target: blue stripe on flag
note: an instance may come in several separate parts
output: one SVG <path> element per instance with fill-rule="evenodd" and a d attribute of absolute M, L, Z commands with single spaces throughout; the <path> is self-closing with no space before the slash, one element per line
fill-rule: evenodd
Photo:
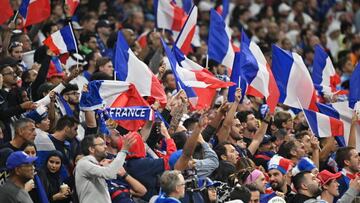
<path fill-rule="evenodd" d="M 319 137 L 318 125 L 317 120 L 316 112 L 314 112 L 310 110 L 305 110 L 304 108 L 304 112 L 308 122 L 309 126 L 314 134 L 318 137 Z"/>
<path fill-rule="evenodd" d="M 354 109 L 356 102 L 360 100 L 360 61 L 359 61 L 352 74 L 350 80 L 349 97 L 349 107 L 353 109 Z"/>
<path fill-rule="evenodd" d="M 280 92 L 279 102 L 282 103 L 286 99 L 287 93 L 288 82 L 291 70 L 292 65 L 294 61 L 291 53 L 287 51 L 285 51 L 275 45 L 272 45 L 272 71 L 278 87 Z"/>
<path fill-rule="evenodd" d="M 242 99 L 243 99 L 247 89 L 247 84 L 245 80 L 246 79 L 241 78 L 240 61 L 240 57 L 241 57 L 240 53 L 235 53 L 234 65 L 233 66 L 232 72 L 230 77 L 230 81 L 235 83 L 236 85 L 231 86 L 229 87 L 228 96 L 228 101 L 230 102 L 234 102 L 235 100 L 235 94 L 236 88 L 240 87 L 242 90 Z"/>
<path fill-rule="evenodd" d="M 218 63 L 222 63 L 222 61 L 225 57 L 229 48 L 229 39 L 225 30 L 225 23 L 221 16 L 213 9 L 211 9 L 210 16 L 210 24 L 208 36 L 208 57 L 218 62 Z"/>
<path fill-rule="evenodd" d="M 24 19 L 28 18 L 27 17 L 28 8 L 30 1 L 31 0 L 22 0 L 22 2 L 19 8 L 19 12 Z"/>
<path fill-rule="evenodd" d="M 313 65 L 312 79 L 314 83 L 316 89 L 321 93 L 323 88 L 322 87 L 321 85 L 320 85 L 323 80 L 323 71 L 325 67 L 326 63 L 326 60 L 328 56 L 327 54 L 320 45 L 315 45 L 315 52 L 314 56 Z"/>
<path fill-rule="evenodd" d="M 330 105 L 328 105 L 320 103 L 316 103 L 317 106 L 320 112 L 328 116 L 338 119 L 340 119 L 340 115 L 338 111 Z"/>
<path fill-rule="evenodd" d="M 115 52 L 114 63 L 114 68 L 118 80 L 125 81 L 128 75 L 128 68 L 129 52 L 128 54 L 129 47 L 124 36 L 123 35 L 121 31 L 118 31 L 118 35 L 117 40 Z M 138 68 L 136 67 L 131 67 L 134 68 Z"/>
<path fill-rule="evenodd" d="M 254 56 L 250 50 L 249 48 L 250 42 L 247 37 L 244 31 L 243 30 L 242 34 L 244 41 L 242 39 L 241 46 L 240 54 L 239 67 L 241 76 L 245 79 L 248 84 L 251 84 L 255 77 L 256 77 L 258 70 L 259 72 L 259 67 L 257 62 Z"/>
<path fill-rule="evenodd" d="M 54 56 L 53 57 L 52 55 L 51 60 L 55 67 L 57 73 L 62 73 L 63 71 L 61 64 L 61 63 L 58 57 Z"/>
<path fill-rule="evenodd" d="M 71 27 L 67 25 L 68 26 L 63 27 L 60 31 L 62 37 L 67 47 L 68 52 L 69 51 L 73 51 L 77 49 L 76 40 L 73 35 L 72 32 L 72 31 Z"/>

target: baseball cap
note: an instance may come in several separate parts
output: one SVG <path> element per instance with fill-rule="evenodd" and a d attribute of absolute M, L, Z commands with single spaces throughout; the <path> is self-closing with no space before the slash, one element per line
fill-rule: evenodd
<path fill-rule="evenodd" d="M 328 182 L 332 180 L 337 179 L 342 176 L 340 172 L 336 173 L 332 173 L 327 170 L 324 170 L 320 172 L 317 176 L 317 177 L 320 181 L 321 185 L 325 185 Z"/>
<path fill-rule="evenodd" d="M 276 141 L 276 137 L 274 136 L 270 136 L 272 135 L 265 134 L 263 139 L 261 143 L 262 144 L 268 144 L 268 143 Z"/>
<path fill-rule="evenodd" d="M 9 169 L 13 169 L 21 165 L 25 164 L 29 164 L 34 162 L 37 158 L 38 157 L 32 157 L 25 153 L 26 152 L 21 151 L 17 151 L 12 153 L 11 153 L 7 160 L 6 165 L 7 168 Z"/>
<path fill-rule="evenodd" d="M 48 116 L 47 109 L 45 106 L 41 105 L 36 109 L 26 113 L 25 116 L 26 117 L 31 119 L 35 121 L 35 123 L 39 123 Z"/>
<path fill-rule="evenodd" d="M 111 27 L 110 22 L 107 20 L 102 20 L 98 21 L 96 25 L 96 29 L 103 27 Z"/>

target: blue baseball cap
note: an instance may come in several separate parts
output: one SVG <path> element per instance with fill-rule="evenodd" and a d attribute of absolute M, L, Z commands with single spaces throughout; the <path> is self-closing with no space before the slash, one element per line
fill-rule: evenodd
<path fill-rule="evenodd" d="M 7 169 L 13 169 L 21 165 L 25 164 L 29 164 L 34 162 L 37 158 L 38 157 L 32 157 L 25 153 L 26 152 L 21 151 L 18 151 L 11 153 L 7 160 L 6 165 Z"/>

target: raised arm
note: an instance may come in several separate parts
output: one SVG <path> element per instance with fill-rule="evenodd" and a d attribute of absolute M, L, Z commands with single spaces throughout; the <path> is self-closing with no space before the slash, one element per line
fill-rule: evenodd
<path fill-rule="evenodd" d="M 348 142 L 348 146 L 351 147 L 356 147 L 356 130 L 358 123 L 358 117 L 356 112 L 354 112 L 351 123 L 350 132 Z"/>
<path fill-rule="evenodd" d="M 182 154 L 178 161 L 176 163 L 174 169 L 179 170 L 181 171 L 186 169 L 188 165 L 188 163 L 191 159 L 197 144 L 198 139 L 199 141 L 199 136 L 201 136 L 201 132 L 205 126 L 207 122 L 207 117 L 203 115 L 200 119 L 198 123 L 196 125 L 190 137 L 188 138 L 187 139 L 185 145 L 184 145 Z"/>
<path fill-rule="evenodd" d="M 235 100 L 231 105 L 229 110 L 221 127 L 217 134 L 219 142 L 225 142 L 227 139 L 230 133 L 231 128 L 233 120 L 234 120 L 235 113 L 237 109 L 239 103 L 241 99 L 241 88 L 237 88 L 235 94 Z"/>
<path fill-rule="evenodd" d="M 261 125 L 259 129 L 258 129 L 254 135 L 253 139 L 248 147 L 248 149 L 253 156 L 256 152 L 256 151 L 260 145 L 267 130 L 269 124 L 272 118 L 272 115 L 268 113 L 264 119 L 261 123 Z"/>

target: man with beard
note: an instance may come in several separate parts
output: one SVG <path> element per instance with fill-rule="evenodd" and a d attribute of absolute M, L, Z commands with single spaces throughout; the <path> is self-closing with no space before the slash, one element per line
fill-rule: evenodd
<path fill-rule="evenodd" d="M 117 175 L 119 170 L 123 165 L 127 154 L 129 149 L 136 141 L 134 136 L 129 135 L 124 137 L 122 146 L 121 150 L 116 157 L 109 165 L 105 166 L 100 166 L 100 162 L 107 157 L 106 148 L 107 150 L 106 144 L 103 138 L 99 136 L 93 135 L 87 135 L 81 143 L 81 147 L 82 151 L 85 156 L 78 163 L 76 167 L 75 178 L 76 188 L 79 199 L 79 202 L 103 202 L 110 203 L 111 201 L 107 186 L 105 179 L 115 179 Z"/>
<path fill-rule="evenodd" d="M 320 195 L 322 191 L 318 180 L 315 175 L 308 171 L 304 171 L 299 173 L 292 178 L 292 181 L 294 185 L 294 187 L 297 192 L 297 193 L 294 197 L 287 201 L 287 202 L 292 203 L 309 202 L 316 201 L 316 198 Z"/>
<path fill-rule="evenodd" d="M 289 198 L 291 194 L 291 188 L 287 181 L 289 175 L 288 173 L 292 167 L 292 164 L 290 160 L 282 157 L 280 156 L 274 155 L 276 156 L 272 157 L 268 163 L 268 171 L 269 181 L 272 189 L 276 192 L 280 192 L 284 194 L 286 198 Z"/>
<path fill-rule="evenodd" d="M 340 196 L 338 197 L 342 197 L 342 196 L 349 187 L 349 185 L 350 181 L 355 179 L 358 174 L 360 170 L 360 159 L 359 155 L 357 151 L 354 147 L 345 147 L 337 149 L 335 160 L 339 169 L 343 169 L 341 171 L 341 176 L 338 180 L 339 185 L 340 183 L 339 190 Z"/>
<path fill-rule="evenodd" d="M 13 203 L 21 202 L 24 203 L 31 203 L 33 202 L 27 191 L 25 191 L 25 184 L 30 180 L 34 178 L 34 172 L 35 166 L 34 168 L 33 162 L 38 158 L 34 157 L 31 157 L 22 151 L 12 152 L 8 158 L 6 164 L 7 167 L 10 171 L 10 176 L 8 180 L 0 189 L 0 202 Z"/>
<path fill-rule="evenodd" d="M 244 128 L 244 134 L 243 132 L 244 141 L 246 142 L 247 146 L 249 146 L 255 134 L 259 127 L 259 123 L 254 114 L 252 111 L 242 111 L 238 113 L 237 113 L 236 117 L 239 119 Z"/>
<path fill-rule="evenodd" d="M 108 40 L 112 30 L 111 31 L 111 26 L 109 21 L 107 20 L 101 20 L 99 21 L 98 21 L 95 27 L 96 32 L 96 40 L 100 51 L 102 56 L 104 56 L 106 52 L 107 47 L 106 46 Z"/>
<path fill-rule="evenodd" d="M 66 102 L 66 104 L 62 104 L 65 106 L 66 105 L 71 108 L 65 111 L 67 112 L 62 112 L 63 116 L 64 114 L 70 116 L 72 112 L 74 118 L 76 118 L 79 122 L 79 116 L 80 110 L 78 104 L 79 106 L 79 101 L 80 95 L 79 91 L 78 86 L 77 84 L 67 84 L 65 87 L 65 89 L 61 91 L 61 95 Z"/>

